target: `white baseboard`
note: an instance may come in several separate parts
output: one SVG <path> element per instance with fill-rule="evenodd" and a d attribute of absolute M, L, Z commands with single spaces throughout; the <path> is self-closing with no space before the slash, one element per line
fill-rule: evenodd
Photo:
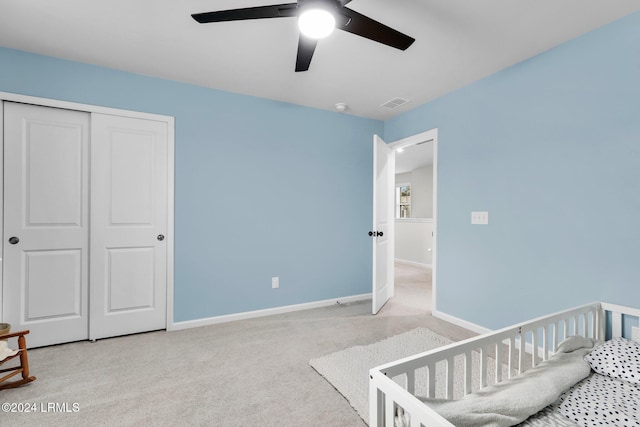
<path fill-rule="evenodd" d="M 186 329 L 248 319 L 286 313 L 304 310 L 329 306 L 336 304 L 340 304 L 360 301 L 373 298 L 371 293 L 325 300 L 300 304 L 285 306 L 253 311 L 232 314 L 187 321 L 175 322 L 166 329 L 169 331 L 173 331 Z"/>
<path fill-rule="evenodd" d="M 473 323 L 445 313 L 433 309 L 432 315 L 435 317 L 453 324 L 472 331 L 481 334 L 492 332 L 492 330 Z"/>
<path fill-rule="evenodd" d="M 432 267 L 432 265 L 431 264 L 421 263 L 413 261 L 396 258 L 395 257 L 394 261 L 403 264 L 412 265 L 422 267 L 431 269 Z"/>

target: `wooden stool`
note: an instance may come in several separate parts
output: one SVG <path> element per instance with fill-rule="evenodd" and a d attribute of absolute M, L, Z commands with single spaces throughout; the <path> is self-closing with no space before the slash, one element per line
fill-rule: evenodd
<path fill-rule="evenodd" d="M 18 347 L 18 352 L 14 355 L 6 358 L 0 362 L 0 366 L 8 361 L 18 357 L 20 362 L 19 365 L 11 368 L 0 369 L 0 375 L 5 374 L 4 376 L 0 377 L 0 390 L 16 387 L 33 381 L 37 378 L 33 376 L 29 376 L 29 370 L 27 350 L 25 337 L 24 336 L 29 333 L 29 330 L 0 335 L 0 340 L 6 340 L 17 337 Z M 9 381 L 7 380 L 21 373 L 22 379 Z"/>

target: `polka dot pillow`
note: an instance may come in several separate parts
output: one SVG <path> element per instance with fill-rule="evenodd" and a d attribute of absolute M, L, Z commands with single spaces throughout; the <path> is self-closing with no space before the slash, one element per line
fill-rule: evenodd
<path fill-rule="evenodd" d="M 591 367 L 597 373 L 636 384 L 640 384 L 640 343 L 632 341 L 619 337 L 608 341 L 598 346 L 586 356 L 584 359 Z"/>

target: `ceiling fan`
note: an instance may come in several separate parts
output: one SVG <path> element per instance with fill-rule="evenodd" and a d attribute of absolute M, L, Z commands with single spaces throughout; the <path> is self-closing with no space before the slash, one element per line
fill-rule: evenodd
<path fill-rule="evenodd" d="M 413 43 L 415 39 L 344 6 L 352 0 L 298 0 L 297 3 L 291 3 L 198 13 L 190 15 L 199 23 L 206 23 L 255 19 L 293 17 L 298 17 L 298 23 L 300 30 L 295 71 L 299 72 L 308 70 L 312 58 L 319 39 L 327 36 L 336 28 L 404 51 Z"/>

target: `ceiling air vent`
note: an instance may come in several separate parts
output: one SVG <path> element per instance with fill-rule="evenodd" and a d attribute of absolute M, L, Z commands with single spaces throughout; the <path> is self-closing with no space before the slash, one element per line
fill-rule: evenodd
<path fill-rule="evenodd" d="M 382 104 L 381 106 L 388 109 L 395 109 L 402 105 L 410 101 L 407 100 L 402 98 L 396 97 Z"/>

